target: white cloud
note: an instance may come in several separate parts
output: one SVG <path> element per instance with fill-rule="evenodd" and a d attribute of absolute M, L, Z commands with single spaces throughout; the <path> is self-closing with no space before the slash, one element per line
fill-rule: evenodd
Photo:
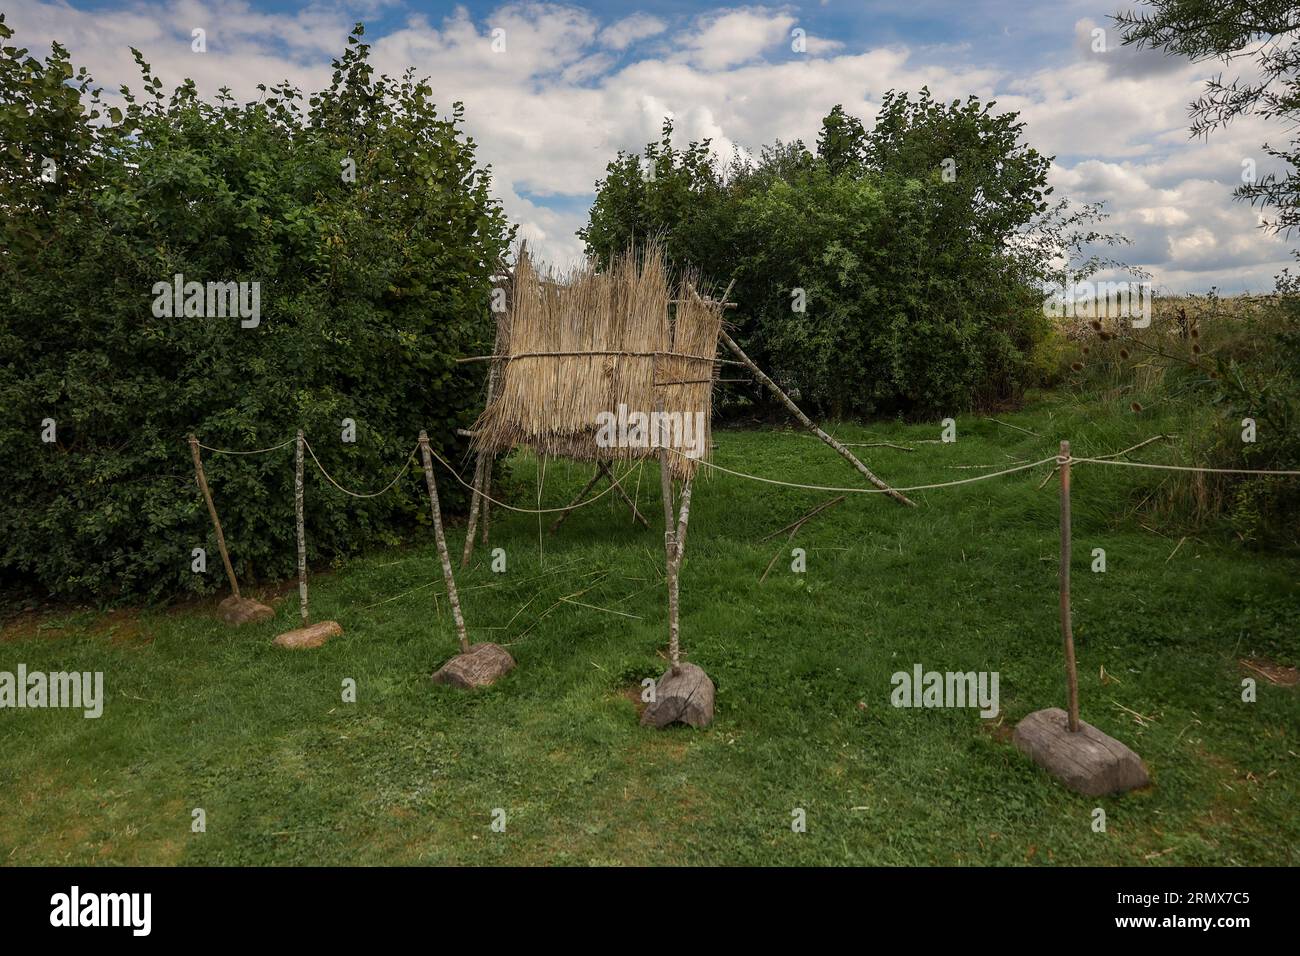
<path fill-rule="evenodd" d="M 585 220 L 585 203 L 613 153 L 657 139 L 664 115 L 672 115 L 680 140 L 710 138 L 719 156 L 779 139 L 814 141 L 822 116 L 837 102 L 870 125 L 884 90 L 929 88 L 942 100 L 976 95 L 1022 114 L 1027 141 L 1057 158 L 1050 173 L 1053 186 L 1078 200 L 1105 200 L 1112 217 L 1106 226 L 1135 240 L 1121 255 L 1156 272 L 1157 282 L 1170 289 L 1262 287 L 1289 260 L 1289 242 L 1259 230 L 1259 212 L 1230 199 L 1246 158 L 1255 159 L 1260 175 L 1271 168 L 1258 146 L 1287 133 L 1250 116 L 1205 140 L 1187 139 L 1187 107 L 1215 66 L 1143 59 L 1116 49 L 1094 55 L 1089 41 L 1094 23 L 1059 14 L 1060 58 L 1043 68 L 972 61 L 979 47 L 950 46 L 942 57 L 894 44 L 859 48 L 810 36 L 808 56 L 792 55 L 789 32 L 799 24 L 789 7 L 731 7 L 671 22 L 640 12 L 609 23 L 572 4 L 509 3 L 476 20 L 462 7 L 437 20 L 416 14 L 383 34 L 367 33 L 377 69 L 395 75 L 409 66 L 430 77 L 443 109 L 461 99 L 482 162 L 492 163 L 497 194 L 541 254 L 563 265 L 582 254 L 574 232 Z M 339 4 L 318 3 L 293 13 L 259 13 L 240 0 L 122 0 L 118 7 L 75 8 L 60 0 L 30 0 L 8 18 L 34 54 L 57 38 L 110 90 L 139 81 L 127 46 L 138 46 L 166 84 L 191 75 L 208 96 L 224 84 L 244 99 L 256 97 L 255 85 L 285 78 L 312 90 L 328 84 L 330 57 L 340 52 L 354 16 Z M 209 53 L 191 53 L 189 30 L 196 25 L 209 30 Z M 492 28 L 505 29 L 506 51 L 492 51 Z"/>
<path fill-rule="evenodd" d="M 789 13 L 774 13 L 764 8 L 741 8 L 698 17 L 691 27 L 678 35 L 678 42 L 684 52 L 680 55 L 693 65 L 706 70 L 718 70 L 751 60 L 790 37 L 790 32 L 797 22 Z"/>
<path fill-rule="evenodd" d="M 601 44 L 616 50 L 624 50 L 633 43 L 663 33 L 667 28 L 667 23 L 652 15 L 638 12 L 622 19 L 603 29 L 598 36 Z"/>

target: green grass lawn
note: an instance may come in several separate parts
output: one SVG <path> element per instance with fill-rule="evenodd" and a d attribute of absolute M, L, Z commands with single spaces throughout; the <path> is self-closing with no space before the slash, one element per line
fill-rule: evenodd
<path fill-rule="evenodd" d="M 658 472 L 648 466 L 629 477 L 655 530 L 639 528 L 609 494 L 539 542 L 537 516 L 494 511 L 491 546 L 507 550 L 507 573 L 492 574 L 486 550 L 457 578 L 472 639 L 505 643 L 520 666 L 494 687 L 471 694 L 430 684 L 430 675 L 456 648 L 430 533 L 311 579 L 314 618 L 339 620 L 346 633 L 317 651 L 282 652 L 270 640 L 297 621 L 296 592 L 287 588 L 274 622 L 227 630 L 207 606 L 109 614 L 69 612 L 11 621 L 0 640 L 0 670 L 103 670 L 107 702 L 98 721 L 70 711 L 0 711 L 0 861 L 11 864 L 1265 864 L 1300 863 L 1300 702 L 1296 686 L 1273 684 L 1242 664 L 1300 665 L 1300 562 L 1209 535 L 1187 537 L 1130 515 L 1162 473 L 1081 465 L 1074 472 L 1074 612 L 1083 718 L 1133 747 L 1149 765 L 1154 785 L 1119 798 L 1088 799 L 1070 793 L 1013 749 L 1009 731 L 1027 712 L 1065 702 L 1057 607 L 1058 490 L 1042 468 L 969 486 L 917 493 L 914 511 L 876 495 L 855 495 L 809 522 L 790 543 L 758 540 L 830 497 L 715 474 L 696 483 L 682 588 L 683 648 L 717 683 L 717 718 L 709 729 L 645 730 L 637 724 L 639 682 L 663 672 L 666 635 Z M 903 486 L 978 474 L 955 466 L 1041 459 L 1070 437 L 1076 456 L 1116 451 L 1161 429 L 1152 421 L 1097 422 L 1067 404 L 1047 401 L 999 419 L 1036 435 L 974 416 L 959 419 L 957 443 L 858 449 L 879 474 Z M 790 481 L 859 486 L 856 472 L 802 431 L 726 431 L 715 434 L 719 465 Z M 935 671 L 998 671 L 1002 716 L 982 721 L 975 710 L 893 709 L 890 676 L 918 664 Z M 906 442 L 940 437 L 938 424 L 836 427 L 842 440 Z M 543 504 L 564 504 L 589 475 L 580 464 L 547 463 Z M 522 507 L 536 502 L 535 461 L 518 454 L 508 486 Z M 793 546 L 807 549 L 806 574 L 789 570 Z M 1240 700 L 1245 676 L 1258 677 L 1258 702 Z M 1107 573 L 1090 572 L 1095 547 L 1106 549 Z M 205 809 L 207 832 L 191 833 L 191 810 Z M 357 703 L 341 701 L 343 679 L 357 681 Z M 793 809 L 806 810 L 807 832 L 791 831 Z M 1093 832 L 1093 808 L 1105 808 L 1107 831 Z M 505 832 L 490 829 L 494 808 L 506 810 Z M 1159 444 L 1138 455 L 1167 461 Z"/>

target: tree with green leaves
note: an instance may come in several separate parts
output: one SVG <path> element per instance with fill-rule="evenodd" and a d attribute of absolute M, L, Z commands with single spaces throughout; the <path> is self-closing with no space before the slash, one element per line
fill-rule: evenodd
<path fill-rule="evenodd" d="M 620 151 L 607 166 L 605 177 L 596 184 L 596 196 L 586 226 L 578 230 L 588 255 L 604 265 L 630 247 L 654 239 L 662 243 L 669 262 L 676 265 L 709 263 L 716 249 L 708 224 L 724 194 L 722 178 L 712 159 L 709 140 L 690 142 L 683 150 L 673 147 L 674 124 L 670 118 L 664 119 L 660 140 L 646 145 L 643 155 Z"/>
<path fill-rule="evenodd" d="M 812 408 L 836 414 L 926 414 L 1013 399 L 1032 380 L 1031 352 L 1043 334 L 1042 299 L 1034 284 L 1046 277 L 1047 265 L 1081 223 L 1050 204 L 1046 175 L 1051 160 L 1025 144 L 1018 114 L 999 112 L 976 99 L 943 104 L 924 90 L 916 98 L 890 91 L 871 130 L 837 104 L 823 119 L 815 155 L 800 142 L 765 145 L 755 159 L 738 154 L 726 167 L 710 158 L 707 141 L 675 151 L 668 122 L 661 141 L 647 147 L 644 158 L 620 152 L 606 170 L 582 236 L 589 254 L 604 259 L 634 237 L 665 235 L 673 264 L 693 266 L 720 289 L 734 279 L 736 336 L 746 351 Z"/>
<path fill-rule="evenodd" d="M 1192 136 L 1205 136 L 1248 114 L 1281 121 L 1283 130 L 1294 131 L 1300 116 L 1300 6 L 1292 0 L 1144 0 L 1142 8 L 1113 15 L 1126 45 L 1157 50 L 1195 62 L 1246 63 L 1250 76 L 1226 79 L 1221 72 L 1208 80 L 1204 94 L 1189 105 Z M 1265 225 L 1288 235 L 1300 225 L 1300 144 L 1294 136 L 1286 147 L 1261 146 L 1265 153 L 1286 165 L 1282 174 L 1271 172 L 1245 182 L 1234 191 L 1238 198 L 1276 211 L 1276 217 Z"/>
<path fill-rule="evenodd" d="M 42 60 L 19 47 L 0 16 L 0 238 L 0 447 L 5 493 L 0 499 L 0 577 L 62 597 L 102 601 L 212 591 L 218 576 L 191 573 L 189 554 L 196 545 L 216 554 L 184 439 L 190 431 L 212 446 L 238 449 L 271 447 L 304 427 L 324 468 L 350 488 L 373 489 L 398 470 L 423 427 L 448 459 L 465 451 L 456 429 L 472 423 L 484 374 L 456 358 L 492 348 L 491 279 L 508 253 L 512 232 L 463 131 L 461 106 L 439 111 L 427 81 L 375 74 L 358 24 L 327 88 L 308 96 L 288 83 L 261 87 L 258 99 L 240 104 L 224 88 L 208 101 L 186 80 L 169 95 L 137 50 L 142 89 L 120 89 L 126 108 L 105 108 L 102 93 L 57 43 Z M 287 454 L 218 457 L 207 473 L 242 579 L 286 577 L 294 567 L 292 470 Z M 331 559 L 399 535 L 427 519 L 418 482 L 412 477 L 385 496 L 361 500 L 309 487 L 307 519 L 314 560 Z M 255 328 L 230 319 L 158 316 L 151 309 L 153 286 L 181 273 L 185 280 L 260 283 L 261 316 Z M 344 418 L 354 422 L 356 442 L 340 440 Z"/>
<path fill-rule="evenodd" d="M 865 163 L 867 148 L 867 137 L 861 121 L 846 112 L 841 104 L 836 104 L 823 120 L 817 143 L 817 157 L 833 175 L 847 173 L 853 175 L 860 173 Z"/>

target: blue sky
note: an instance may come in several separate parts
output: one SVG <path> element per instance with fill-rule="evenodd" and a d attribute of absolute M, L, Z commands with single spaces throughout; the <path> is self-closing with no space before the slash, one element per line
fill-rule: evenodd
<path fill-rule="evenodd" d="M 1016 0 L 844 2 L 840 0 L 791 4 L 614 3 L 441 3 L 374 0 L 301 4 L 218 0 L 26 0 L 7 16 L 21 43 L 36 52 L 56 38 L 109 89 L 137 80 L 128 47 L 137 45 L 167 84 L 191 75 L 208 95 L 224 84 L 250 99 L 257 83 L 289 79 L 308 89 L 321 87 L 352 23 L 363 19 L 378 67 L 393 74 L 410 65 L 431 78 L 440 103 L 462 100 L 483 161 L 494 166 L 496 193 L 535 248 L 560 265 L 582 255 L 574 231 L 584 222 L 594 183 L 617 148 L 637 149 L 656 136 L 665 113 L 673 116 L 682 141 L 710 137 L 721 155 L 780 139 L 813 141 L 821 116 L 838 102 L 870 124 L 885 89 L 915 90 L 926 84 L 946 99 L 975 94 L 1023 114 L 1028 142 L 1056 158 L 1051 176 L 1058 193 L 1082 201 L 1104 201 L 1112 216 L 1107 226 L 1133 239 L 1123 258 L 1150 270 L 1164 291 L 1266 291 L 1290 258 L 1291 242 L 1259 230 L 1259 212 L 1230 199 L 1247 160 L 1269 169 L 1259 145 L 1286 133 L 1252 118 L 1206 140 L 1188 139 L 1186 107 L 1219 64 L 1193 64 L 1119 47 L 1109 14 L 1134 0 Z M 196 26 L 208 31 L 208 52 L 192 53 L 189 34 Z M 796 28 L 808 36 L 804 53 L 790 48 Z M 492 51 L 492 30 L 505 30 L 505 50 Z M 1095 29 L 1105 30 L 1104 50 L 1093 50 Z"/>

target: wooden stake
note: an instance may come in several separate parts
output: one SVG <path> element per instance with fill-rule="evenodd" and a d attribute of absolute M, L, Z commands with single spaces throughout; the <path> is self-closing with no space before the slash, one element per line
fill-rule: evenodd
<path fill-rule="evenodd" d="M 692 479 L 688 478 L 684 482 L 681 494 L 680 515 L 675 536 L 670 601 L 670 626 L 669 649 L 674 673 L 680 673 L 681 665 L 679 639 L 680 634 L 679 623 L 680 603 L 679 594 L 681 566 L 683 562 L 685 545 L 690 509 L 692 489 Z"/>
<path fill-rule="evenodd" d="M 495 456 L 489 458 L 484 471 L 482 486 L 482 497 L 480 506 L 481 526 L 481 544 L 486 547 L 489 542 L 489 523 L 492 503 L 489 498 L 491 489 L 492 471 L 494 466 Z"/>
<path fill-rule="evenodd" d="M 608 463 L 599 460 L 596 464 L 596 472 L 560 514 L 550 528 L 551 533 L 555 533 L 569 515 L 582 501 L 590 490 L 603 478 L 611 484 L 614 490 L 631 509 L 634 519 L 647 528 L 650 528 L 649 522 L 639 511 L 635 502 L 627 493 L 612 471 Z"/>
<path fill-rule="evenodd" d="M 295 495 L 295 505 L 297 540 L 297 557 L 301 618 L 304 625 L 308 622 L 308 594 L 306 570 L 306 556 L 304 510 L 304 434 L 301 429 L 297 431 L 296 452 Z"/>
<path fill-rule="evenodd" d="M 868 468 L 841 443 L 822 430 L 805 415 L 798 407 L 740 348 L 725 331 L 720 331 L 720 339 L 742 362 L 768 390 L 782 402 L 787 409 L 802 425 L 853 465 L 855 469 L 876 487 L 886 492 L 888 496 L 902 504 L 915 507 L 915 503 L 899 492 L 891 488 Z"/>
<path fill-rule="evenodd" d="M 444 534 L 440 507 L 432 465 L 432 459 L 426 430 L 421 430 L 419 438 L 423 461 L 423 465 L 430 498 L 436 543 L 443 572 L 445 584 L 455 623 L 462 653 L 469 653 L 470 647 L 454 580 L 451 562 Z"/>
<path fill-rule="evenodd" d="M 808 521 L 825 510 L 845 500 L 847 495 L 840 495 L 821 504 L 786 526 L 773 532 L 759 539 L 759 543 L 763 543 L 783 533 L 797 531 Z"/>
<path fill-rule="evenodd" d="M 684 482 L 680 498 L 680 510 L 675 542 L 676 546 L 676 559 L 679 569 L 684 556 L 684 552 L 690 509 L 692 486 L 692 479 L 688 478 Z"/>
<path fill-rule="evenodd" d="M 485 455 L 480 453 L 477 458 L 475 471 L 472 479 L 471 504 L 462 556 L 462 568 L 467 568 L 473 552 L 481 502 L 480 494 L 483 481 L 483 473 L 485 462 Z"/>
<path fill-rule="evenodd" d="M 1061 629 L 1065 653 L 1068 701 L 1068 727 L 1070 732 L 1079 732 L 1078 681 L 1076 667 L 1075 649 L 1072 636 L 1070 594 L 1071 533 L 1070 484 L 1070 445 L 1068 441 L 1061 441 L 1059 454 L 1060 460 L 1060 560 L 1059 577 Z"/>
<path fill-rule="evenodd" d="M 571 512 L 582 500 L 589 491 L 598 483 L 602 476 L 602 471 L 598 468 L 589 480 L 560 514 L 553 523 L 550 529 L 550 533 L 555 533 L 566 519 Z"/>
<path fill-rule="evenodd" d="M 241 597 L 239 587 L 228 553 L 222 528 L 206 478 L 201 459 L 197 437 L 191 433 L 188 438 L 195 467 L 197 483 L 204 497 L 208 511 L 214 527 L 218 546 L 233 595 L 238 601 Z"/>
<path fill-rule="evenodd" d="M 668 438 L 665 419 L 663 415 L 663 403 L 659 402 L 656 409 L 659 414 L 660 430 L 659 453 L 661 476 L 661 488 L 665 520 L 665 554 L 668 597 L 669 648 L 672 674 L 676 675 L 680 673 L 679 629 L 678 616 L 678 555 L 677 530 L 675 526 L 672 481 L 667 445 Z"/>
<path fill-rule="evenodd" d="M 488 539 L 488 509 L 489 503 L 484 496 L 488 493 L 495 456 L 481 451 L 477 458 L 472 487 L 471 507 L 462 555 L 462 568 L 467 567 L 472 556 L 477 525 L 481 514 L 483 524 L 482 541 L 486 547 Z M 489 371 L 485 407 L 490 406 L 494 395 L 498 373 L 498 365 L 494 362 Z M 502 334 L 498 323 L 497 342 L 493 351 L 499 350 Z"/>

